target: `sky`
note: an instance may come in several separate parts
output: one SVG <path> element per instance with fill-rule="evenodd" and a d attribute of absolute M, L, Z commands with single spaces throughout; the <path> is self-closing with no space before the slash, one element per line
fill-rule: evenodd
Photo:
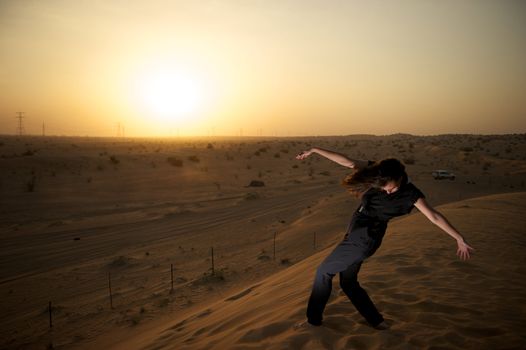
<path fill-rule="evenodd" d="M 45 135 L 112 136 L 161 136 L 262 135 L 277 136 L 411 133 L 417 135 L 452 133 L 495 134 L 526 133 L 526 1 L 425 1 L 262 0 L 186 1 L 149 0 L 145 1 L 103 0 L 0 0 L 0 134 L 15 134 L 17 130 L 17 112 L 23 112 L 25 134 Z"/>

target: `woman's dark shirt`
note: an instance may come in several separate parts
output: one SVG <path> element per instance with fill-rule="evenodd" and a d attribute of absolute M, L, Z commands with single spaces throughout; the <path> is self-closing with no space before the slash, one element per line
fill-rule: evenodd
<path fill-rule="evenodd" d="M 402 184 L 397 191 L 390 194 L 380 189 L 375 188 L 371 188 L 363 194 L 361 206 L 357 210 L 357 212 L 364 216 L 382 221 L 389 221 L 391 218 L 404 215 L 410 213 L 414 207 L 414 203 L 420 198 L 425 198 L 425 196 L 412 182 L 407 182 Z"/>
<path fill-rule="evenodd" d="M 409 182 L 401 186 L 396 192 L 389 194 L 380 189 L 371 188 L 362 196 L 362 203 L 358 211 L 363 215 L 383 221 L 387 221 L 394 217 L 401 216 L 410 213 L 414 207 L 414 203 L 420 198 L 425 198 L 424 194 L 413 184 Z"/>

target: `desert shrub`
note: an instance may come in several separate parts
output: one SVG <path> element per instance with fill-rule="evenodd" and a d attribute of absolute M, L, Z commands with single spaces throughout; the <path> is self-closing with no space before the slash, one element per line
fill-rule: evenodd
<path fill-rule="evenodd" d="M 188 159 L 189 160 L 193 162 L 200 162 L 200 160 L 197 156 L 193 155 L 194 156 L 189 156 Z"/>
<path fill-rule="evenodd" d="M 291 263 L 290 259 L 288 258 L 282 258 L 281 261 L 280 261 L 282 265 L 290 265 Z"/>
<path fill-rule="evenodd" d="M 280 154 L 279 153 L 275 153 L 274 156 L 276 158 L 280 158 Z"/>
<path fill-rule="evenodd" d="M 162 308 L 167 306 L 168 305 L 169 305 L 170 300 L 168 298 L 164 298 L 159 301 L 158 306 Z"/>
<path fill-rule="evenodd" d="M 109 159 L 111 163 L 116 164 L 118 164 L 120 162 L 115 155 L 111 155 Z"/>
<path fill-rule="evenodd" d="M 135 325 L 139 324 L 140 320 L 141 320 L 140 315 L 134 315 L 130 317 L 130 322 L 133 326 L 137 326 Z"/>
<path fill-rule="evenodd" d="M 174 157 L 169 157 L 165 160 L 171 165 L 177 167 L 182 167 L 183 165 L 183 161 Z"/>
<path fill-rule="evenodd" d="M 213 149 L 214 147 L 210 142 L 209 144 L 208 142 L 207 149 Z"/>
<path fill-rule="evenodd" d="M 261 254 L 263 255 L 259 255 L 257 258 L 258 260 L 267 261 L 271 259 L 270 256 L 269 256 L 265 254 Z"/>
<path fill-rule="evenodd" d="M 410 165 L 415 164 L 415 159 L 412 157 L 407 157 L 409 158 L 404 158 L 403 161 L 405 164 L 409 164 Z"/>
<path fill-rule="evenodd" d="M 22 156 L 32 156 L 38 151 L 29 149 L 27 150 L 23 153 L 22 152 Z"/>
<path fill-rule="evenodd" d="M 133 259 L 122 255 L 115 257 L 107 264 L 108 267 L 115 268 L 126 267 L 133 263 Z"/>
<path fill-rule="evenodd" d="M 210 267 L 209 271 L 211 272 L 207 272 L 203 273 L 203 275 L 199 280 L 195 281 L 195 284 L 198 284 L 210 282 L 214 282 L 225 281 L 225 275 L 223 270 L 221 269 L 217 270 L 217 269 L 212 272 Z"/>
<path fill-rule="evenodd" d="M 246 193 L 244 197 L 245 200 L 255 200 L 260 198 L 260 195 L 258 193 L 252 192 L 248 192 L 250 193 Z"/>
<path fill-rule="evenodd" d="M 462 147 L 461 150 L 465 152 L 471 152 L 474 150 L 472 149 L 474 148 L 470 147 L 465 146 L 467 147 Z"/>

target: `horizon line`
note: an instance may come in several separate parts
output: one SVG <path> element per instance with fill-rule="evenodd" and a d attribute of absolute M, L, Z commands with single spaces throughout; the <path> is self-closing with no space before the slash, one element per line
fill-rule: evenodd
<path fill-rule="evenodd" d="M 122 136 L 112 135 L 79 135 L 55 134 L 51 135 L 29 134 L 24 134 L 20 135 L 14 134 L 0 134 L 0 137 L 12 137 L 16 138 L 20 137 L 43 138 L 58 138 L 62 137 L 69 138 L 88 138 L 121 139 L 146 139 L 150 138 L 165 139 L 182 139 L 203 138 L 207 139 L 220 138 L 235 138 L 239 139 L 246 138 L 279 138 L 283 139 L 287 138 L 324 137 L 341 137 L 364 136 L 378 137 L 397 136 L 427 137 L 446 136 L 463 136 L 467 135 L 474 136 L 494 136 L 517 135 L 526 135 L 526 132 L 502 133 L 489 134 L 471 133 L 450 133 L 428 134 L 414 134 L 397 132 L 399 133 L 385 134 L 370 134 L 366 133 L 348 134 L 306 135 L 221 135 L 162 135 L 158 136 L 146 135 Z"/>

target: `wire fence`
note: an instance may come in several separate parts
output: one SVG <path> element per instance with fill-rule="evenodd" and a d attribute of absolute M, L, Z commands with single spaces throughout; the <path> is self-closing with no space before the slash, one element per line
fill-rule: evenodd
<path fill-rule="evenodd" d="M 278 232 L 272 232 L 268 238 L 253 246 L 249 252 L 236 250 L 226 244 L 197 249 L 179 247 L 177 257 L 156 257 L 154 252 L 145 251 L 143 256 L 114 256 L 102 265 L 93 263 L 61 269 L 54 273 L 31 276 L 9 283 L 8 297 L 4 299 L 8 304 L 3 313 L 3 348 L 17 347 L 23 344 L 42 344 L 50 348 L 54 346 L 82 341 L 115 325 L 126 325 L 133 326 L 152 318 L 160 312 L 175 312 L 214 297 L 221 296 L 221 291 L 229 288 L 229 282 L 245 278 L 247 273 L 253 278 L 262 277 L 301 260 L 335 242 L 333 235 L 313 232 L 302 236 L 301 241 L 294 241 L 293 245 L 281 238 Z M 247 262 L 247 254 L 254 257 Z"/>

